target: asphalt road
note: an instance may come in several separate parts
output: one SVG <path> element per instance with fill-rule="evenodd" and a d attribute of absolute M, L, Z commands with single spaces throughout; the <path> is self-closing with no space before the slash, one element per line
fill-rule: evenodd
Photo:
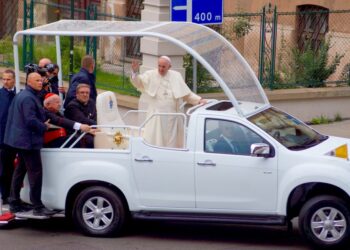
<path fill-rule="evenodd" d="M 180 249 L 185 250 L 227 250 L 232 249 L 243 250 L 247 249 L 262 250 L 280 249 L 293 250 L 309 249 L 301 237 L 295 227 L 292 232 L 288 232 L 285 227 L 264 227 L 242 226 L 232 226 L 193 224 L 146 222 L 133 222 L 123 236 L 118 238 L 94 238 L 84 236 L 74 229 L 73 225 L 63 218 L 56 218 L 48 220 L 39 220 L 21 221 L 11 225 L 10 227 L 0 229 L 0 249 L 17 250 L 57 250 L 61 249 L 70 250 L 150 250 L 176 250 Z"/>

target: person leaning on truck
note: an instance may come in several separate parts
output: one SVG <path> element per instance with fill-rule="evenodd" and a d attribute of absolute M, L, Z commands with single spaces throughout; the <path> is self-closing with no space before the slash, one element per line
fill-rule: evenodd
<path fill-rule="evenodd" d="M 50 140 L 45 145 L 45 147 L 49 147 L 53 148 L 55 147 L 59 147 L 65 142 L 68 137 L 65 135 L 60 134 L 62 129 L 73 130 L 80 130 L 84 132 L 88 132 L 92 129 L 89 125 L 76 122 L 72 120 L 68 119 L 61 114 L 60 111 L 62 105 L 62 101 L 60 97 L 56 94 L 52 93 L 48 93 L 45 97 L 44 102 L 44 107 L 46 119 L 49 119 L 51 124 L 61 127 L 59 128 L 51 128 L 45 133 L 44 142 L 45 144 L 45 138 L 47 138 Z M 50 136 L 51 134 L 51 138 L 48 138 Z"/>
<path fill-rule="evenodd" d="M 41 201 L 42 177 L 42 164 L 40 150 L 43 146 L 43 136 L 49 125 L 45 118 L 43 107 L 37 95 L 42 90 L 42 78 L 39 73 L 33 72 L 28 75 L 26 88 L 15 97 L 9 109 L 9 113 L 6 126 L 4 142 L 17 150 L 19 157 L 20 164 L 15 169 L 11 185 L 10 196 L 8 200 L 10 205 L 10 211 L 14 213 L 28 210 L 22 204 L 20 197 L 20 190 L 26 173 L 27 173 L 30 186 L 30 199 L 33 206 L 33 216 L 45 216 L 54 214 L 54 212 L 46 208 Z"/>
<path fill-rule="evenodd" d="M 2 78 L 3 86 L 0 90 L 0 183 L 1 197 L 4 205 L 9 201 L 7 201 L 10 191 L 11 181 L 14 169 L 14 161 L 17 153 L 15 149 L 5 144 L 4 143 L 4 137 L 6 124 L 8 116 L 8 109 L 14 98 L 16 93 L 15 86 L 15 74 L 13 70 L 7 69 L 3 72 Z"/>
<path fill-rule="evenodd" d="M 139 66 L 139 62 L 135 60 L 132 61 L 132 70 L 131 83 L 148 99 L 147 116 L 148 117 L 155 113 L 176 113 L 180 112 L 179 106 L 180 106 L 182 100 L 193 105 L 203 104 L 207 101 L 191 91 L 184 81 L 180 73 L 170 70 L 171 66 L 171 59 L 165 55 L 158 58 L 158 69 L 150 70 L 142 74 L 138 74 Z M 172 116 L 164 117 L 156 116 L 149 121 L 145 126 L 144 137 L 147 142 L 153 145 L 178 148 L 183 146 L 183 140 L 181 135 L 183 130 L 183 122 L 181 123 L 177 117 Z"/>
<path fill-rule="evenodd" d="M 90 86 L 87 84 L 79 84 L 76 88 L 76 98 L 71 101 L 66 107 L 64 113 L 65 117 L 71 120 L 89 125 L 97 125 L 97 116 L 96 105 L 94 100 L 90 98 Z M 94 148 L 94 140 L 93 131 L 90 131 L 90 133 L 85 135 L 80 141 L 80 146 L 86 148 Z"/>

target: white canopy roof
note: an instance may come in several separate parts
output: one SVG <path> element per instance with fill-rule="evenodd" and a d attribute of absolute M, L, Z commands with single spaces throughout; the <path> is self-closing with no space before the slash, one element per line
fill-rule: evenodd
<path fill-rule="evenodd" d="M 203 65 L 219 84 L 240 115 L 247 116 L 269 106 L 268 100 L 258 80 L 253 71 L 246 61 L 234 47 L 226 39 L 216 32 L 204 26 L 193 23 L 181 22 L 143 22 L 121 21 L 97 21 L 75 20 L 61 20 L 56 22 L 26 30 L 17 32 L 14 37 L 15 62 L 17 70 L 19 66 L 18 57 L 17 39 L 18 35 L 64 36 L 110 36 L 157 37 L 168 41 L 184 49 Z M 257 104 L 255 110 L 244 110 L 239 107 L 239 102 L 252 102 Z"/>

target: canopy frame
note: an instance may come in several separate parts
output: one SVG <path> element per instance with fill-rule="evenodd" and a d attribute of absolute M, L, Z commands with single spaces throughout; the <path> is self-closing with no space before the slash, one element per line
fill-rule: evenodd
<path fill-rule="evenodd" d="M 61 20 L 56 22 L 21 31 L 16 32 L 13 38 L 14 59 L 16 78 L 16 87 L 18 92 L 20 88 L 19 75 L 18 37 L 26 35 L 33 36 L 54 36 L 56 39 L 56 46 L 57 62 L 60 63 L 61 59 L 59 39 L 60 36 L 80 36 L 85 37 L 89 36 L 102 37 L 110 36 L 127 37 L 153 37 L 162 39 L 180 47 L 195 58 L 215 79 L 234 106 L 237 112 L 241 116 L 246 117 L 256 113 L 270 106 L 269 102 L 262 87 L 256 77 L 255 74 L 247 62 L 235 48 L 232 44 L 219 34 L 205 26 L 192 23 L 181 23 L 183 24 L 190 25 L 199 31 L 204 30 L 216 39 L 218 39 L 231 49 L 236 57 L 238 57 L 244 68 L 249 71 L 248 74 L 253 79 L 262 100 L 262 105 L 257 105 L 256 109 L 252 112 L 246 113 L 243 112 L 235 95 L 215 69 L 196 51 L 184 42 L 169 35 L 153 31 L 166 25 L 175 26 L 182 22 L 147 22 L 144 24 L 150 24 L 150 26 L 129 31 L 116 30 L 100 31 L 86 29 L 84 30 L 57 30 L 50 27 L 58 27 L 63 24 L 69 22 L 80 22 L 84 24 L 84 27 L 89 27 L 87 24 L 94 22 L 99 22 L 98 24 L 112 25 L 116 23 L 122 27 L 124 23 L 125 26 L 134 23 L 141 23 L 143 22 L 111 21 L 94 21 L 72 20 Z M 62 84 L 61 79 L 60 80 L 60 84 Z"/>

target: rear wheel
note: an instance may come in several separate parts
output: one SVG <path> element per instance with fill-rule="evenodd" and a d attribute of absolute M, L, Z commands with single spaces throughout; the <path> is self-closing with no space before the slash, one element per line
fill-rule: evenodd
<path fill-rule="evenodd" d="M 350 234 L 350 213 L 344 201 L 338 197 L 323 195 L 325 196 L 318 196 L 311 199 L 305 203 L 300 212 L 299 219 L 299 228 L 306 239 L 319 248 L 341 248 L 348 242 Z"/>
<path fill-rule="evenodd" d="M 84 190 L 80 193 L 75 201 L 73 209 L 73 220 L 78 227 L 84 234 L 92 236 L 108 236 L 120 234 L 126 220 L 126 211 L 123 202 L 117 194 L 108 188 L 102 187 L 91 187 Z"/>

